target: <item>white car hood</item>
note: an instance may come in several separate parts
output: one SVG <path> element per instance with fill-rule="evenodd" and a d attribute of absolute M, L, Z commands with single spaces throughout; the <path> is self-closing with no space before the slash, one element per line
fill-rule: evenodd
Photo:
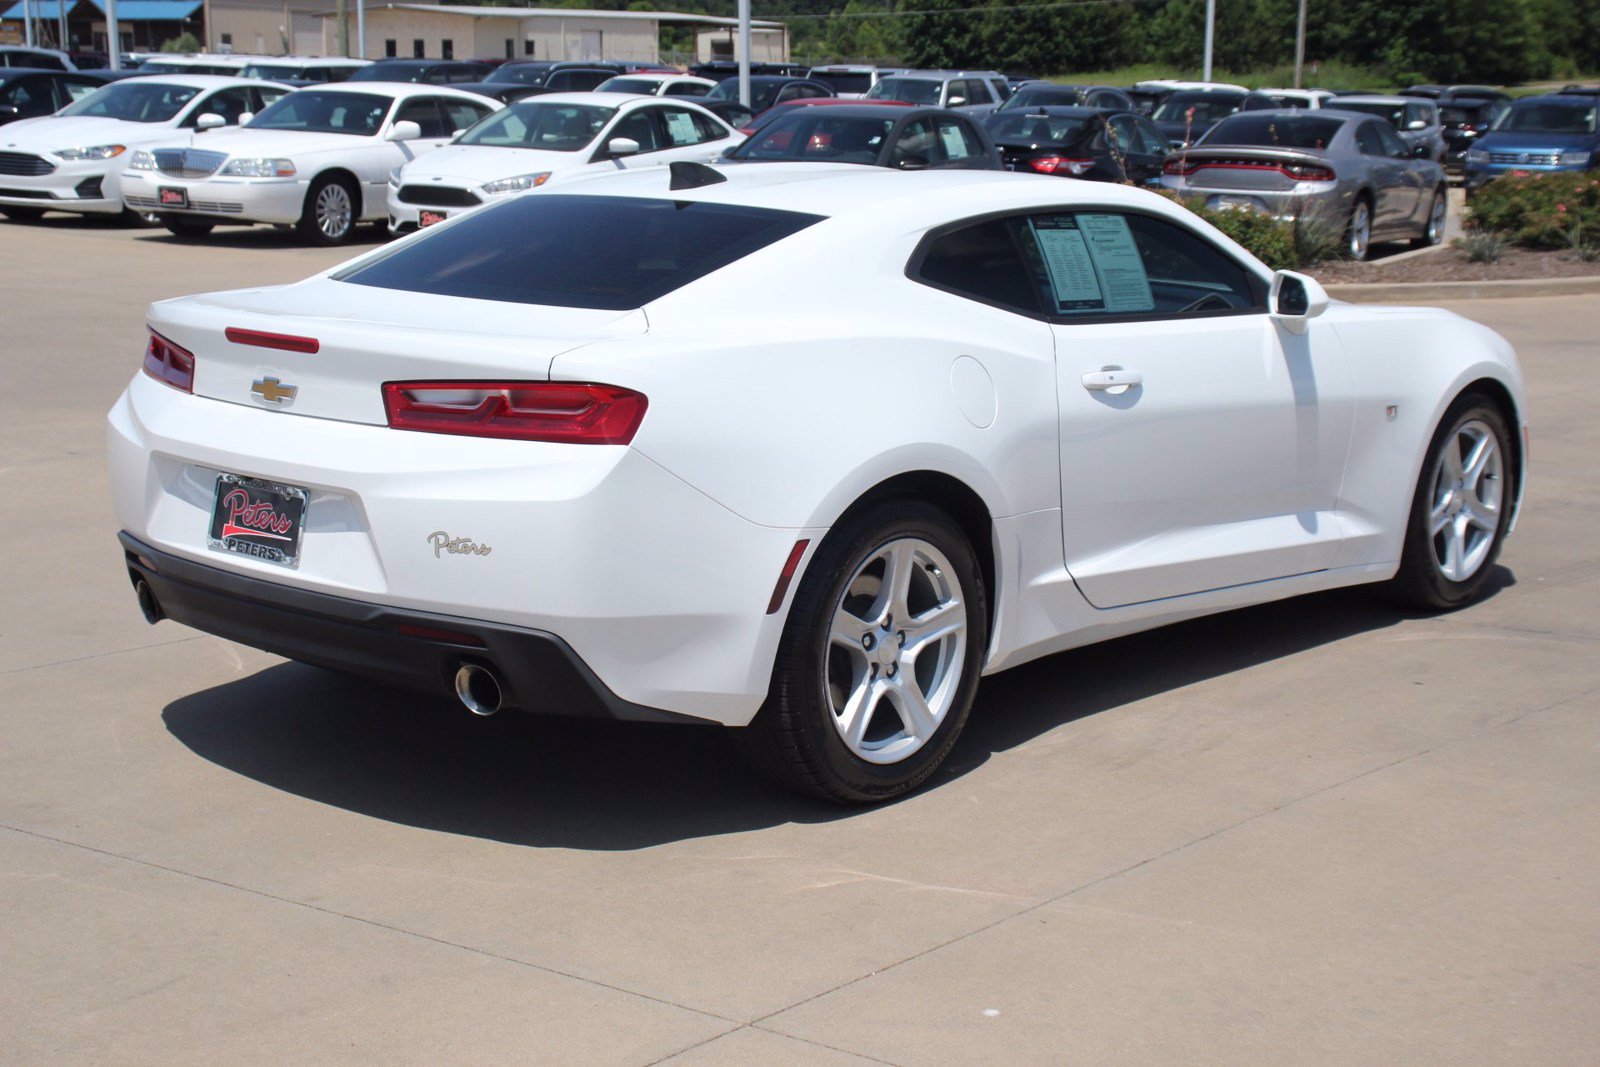
<path fill-rule="evenodd" d="M 403 179 L 409 183 L 439 178 L 485 183 L 505 178 L 544 171 L 555 171 L 587 164 L 590 158 L 588 150 L 573 152 L 562 152 L 478 146 L 448 145 L 404 166 Z"/>
<path fill-rule="evenodd" d="M 0 128 L 0 148 L 41 149 L 51 151 L 63 148 L 112 144 L 132 145 L 172 139 L 187 134 L 165 123 L 142 123 L 103 117 L 70 117 L 47 116 L 17 121 Z"/>

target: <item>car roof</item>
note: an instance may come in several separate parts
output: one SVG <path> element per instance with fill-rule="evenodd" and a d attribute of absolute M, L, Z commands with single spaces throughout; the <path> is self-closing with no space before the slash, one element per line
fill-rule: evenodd
<path fill-rule="evenodd" d="M 136 84 L 147 84 L 175 85 L 203 90 L 236 86 L 257 87 L 274 84 L 260 79 L 249 79 L 226 75 L 192 74 L 178 72 L 154 72 L 133 77 L 111 81 L 108 85 L 129 83 Z"/>
<path fill-rule="evenodd" d="M 828 107 L 828 117 L 857 117 L 897 121 L 927 114 L 948 115 L 960 113 L 933 106 L 906 106 L 886 108 L 882 103 L 840 98 L 823 98 L 824 103 L 839 100 L 837 104 Z M 791 108 L 787 105 L 772 109 L 780 117 L 806 113 L 810 101 L 797 101 L 800 107 Z"/>
<path fill-rule="evenodd" d="M 1416 96 L 1406 96 L 1395 94 L 1362 94 L 1341 96 L 1334 99 L 1340 102 L 1373 103 L 1391 105 L 1419 104 L 1438 103 L 1432 98 Z"/>
<path fill-rule="evenodd" d="M 1004 79 L 1003 75 L 991 70 L 954 70 L 913 69 L 897 71 L 893 74 L 885 77 L 896 77 L 917 78 L 927 80 L 951 80 L 976 77 Z"/>
<path fill-rule="evenodd" d="M 1116 114 L 1134 114 L 1124 108 L 1103 108 L 1075 105 L 1027 105 L 1029 106 L 1007 109 L 1003 112 L 997 111 L 990 114 L 1008 117 L 1035 115 L 1044 115 L 1050 117 L 1095 117 Z"/>
<path fill-rule="evenodd" d="M 1575 93 L 1562 94 L 1557 92 L 1535 96 L 1524 97 L 1511 102 L 1513 107 L 1532 103 L 1565 105 L 1573 108 L 1594 109 L 1600 102 L 1594 95 Z"/>
<path fill-rule="evenodd" d="M 445 94 L 480 102 L 489 99 L 479 94 L 458 90 L 454 86 L 428 83 L 374 81 L 318 83 L 293 90 L 294 93 L 336 92 L 357 93 L 403 98 L 412 96 Z M 240 80 L 243 84 L 258 85 L 263 83 L 257 80 Z M 235 79 L 217 79 L 231 81 Z"/>

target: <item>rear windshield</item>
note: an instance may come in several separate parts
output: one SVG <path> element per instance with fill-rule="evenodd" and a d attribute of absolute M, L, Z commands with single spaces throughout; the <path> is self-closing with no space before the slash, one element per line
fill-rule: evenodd
<path fill-rule="evenodd" d="M 830 72 L 813 68 L 807 76 L 810 80 L 823 82 L 828 85 L 838 94 L 864 94 L 872 88 L 872 74 L 863 72 Z"/>
<path fill-rule="evenodd" d="M 1019 114 L 1003 115 L 998 113 L 985 124 L 993 139 L 1007 142 L 1026 141 L 1032 144 L 1044 144 L 1061 145 L 1074 144 L 1087 139 L 1099 125 L 1099 119 L 1083 116 L 1068 117 L 1037 114 Z"/>
<path fill-rule="evenodd" d="M 869 98 L 898 100 L 913 104 L 924 105 L 938 105 L 943 81 L 919 78 L 901 77 L 882 78 L 867 94 Z"/>
<path fill-rule="evenodd" d="M 508 84 L 542 85 L 549 68 L 543 64 L 509 64 L 497 68 L 484 79 L 485 83 L 500 84 Z"/>
<path fill-rule="evenodd" d="M 1295 95 L 1252 93 L 1244 99 L 1240 110 L 1245 111 L 1308 109 L 1311 105 L 1307 98 Z"/>
<path fill-rule="evenodd" d="M 1368 103 L 1339 101 L 1336 105 L 1338 110 L 1362 113 L 1383 118 L 1398 129 L 1405 126 L 1406 104 Z"/>
<path fill-rule="evenodd" d="M 421 81 L 428 68 L 420 64 L 404 63 L 395 64 L 378 62 L 364 67 L 352 74 L 348 80 L 353 81 L 378 81 L 412 83 Z"/>
<path fill-rule="evenodd" d="M 1207 146 L 1226 145 L 1278 147 L 1301 149 L 1326 149 L 1337 134 L 1345 120 L 1316 116 L 1309 112 L 1287 116 L 1265 113 L 1243 113 L 1223 121 L 1206 136 L 1203 143 Z"/>
<path fill-rule="evenodd" d="M 537 194 L 517 198 L 470 215 L 364 266 L 334 276 L 337 280 L 389 289 L 506 302 L 608 310 L 633 310 L 820 221 L 821 216 L 715 203 L 618 197 Z"/>
<path fill-rule="evenodd" d="M 1208 125 L 1233 114 L 1238 110 L 1244 99 L 1242 94 L 1199 92 L 1178 92 L 1169 97 L 1154 113 L 1153 120 L 1160 122 L 1187 122 L 1197 125 Z"/>
<path fill-rule="evenodd" d="M 1025 86 L 1015 91 L 1002 106 L 1000 110 L 1015 110 L 1037 105 L 1075 106 L 1081 102 L 1083 94 L 1077 87 L 1055 86 Z"/>
<path fill-rule="evenodd" d="M 243 68 L 239 76 L 245 78 L 262 80 L 289 79 L 306 78 L 308 74 L 305 68 L 285 65 L 250 64 Z"/>

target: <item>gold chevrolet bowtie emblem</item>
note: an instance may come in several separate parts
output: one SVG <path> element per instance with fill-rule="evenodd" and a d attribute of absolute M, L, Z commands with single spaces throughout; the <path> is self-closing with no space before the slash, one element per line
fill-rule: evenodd
<path fill-rule="evenodd" d="M 292 402 L 297 395 L 298 387 L 291 385 L 284 385 L 277 377 L 266 377 L 253 382 L 251 392 L 263 400 L 273 404 L 284 404 Z"/>

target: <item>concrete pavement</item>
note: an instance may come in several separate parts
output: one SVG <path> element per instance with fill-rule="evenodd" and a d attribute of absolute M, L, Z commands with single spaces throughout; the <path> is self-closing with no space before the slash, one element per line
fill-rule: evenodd
<path fill-rule="evenodd" d="M 809 1064 L 1393 1062 L 1589 1064 L 1600 1029 L 1600 501 L 1595 302 L 1571 297 L 1457 305 L 1518 345 L 1532 390 L 1534 481 L 1491 599 L 1449 617 L 1405 617 L 1354 591 L 1271 605 L 1060 655 L 987 680 L 967 733 L 931 788 L 885 809 L 844 811 L 780 795 L 745 774 L 718 731 L 468 715 L 138 616 L 114 540 L 103 458 L 102 416 L 142 357 L 144 304 L 167 295 L 296 279 L 344 258 L 256 230 L 180 246 L 163 233 L 51 222 L 0 226 L 6 299 L 0 358 L 12 385 L 0 395 L 0 485 L 13 517 L 0 527 L 0 710 L 0 1061 Z"/>

